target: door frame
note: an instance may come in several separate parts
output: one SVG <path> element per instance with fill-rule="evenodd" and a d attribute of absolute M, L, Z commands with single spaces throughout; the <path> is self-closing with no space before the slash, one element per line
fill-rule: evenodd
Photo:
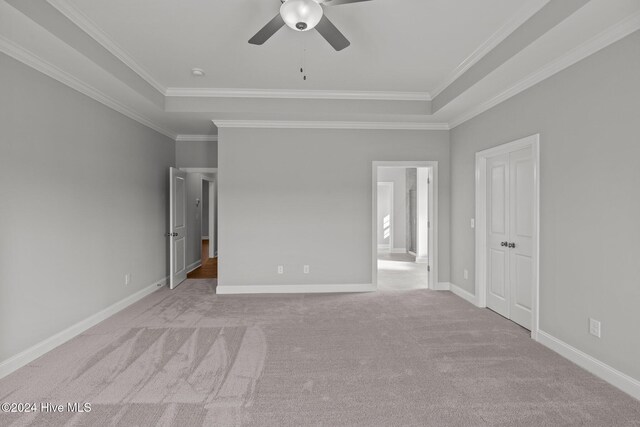
<path fill-rule="evenodd" d="M 378 171 L 379 167 L 416 168 L 428 168 L 430 172 L 430 181 L 428 185 L 428 214 L 430 223 L 430 229 L 428 245 L 428 254 L 430 270 L 428 274 L 428 278 L 427 289 L 435 290 L 439 288 L 438 281 L 438 180 L 438 161 L 372 161 L 372 211 L 371 215 L 372 221 L 371 243 L 372 275 L 372 285 L 376 290 L 378 285 L 377 250 L 377 193 Z"/>
<path fill-rule="evenodd" d="M 476 202 L 475 213 L 475 252 L 476 266 L 475 285 L 477 306 L 487 308 L 487 173 L 487 160 L 492 157 L 525 148 L 532 147 L 534 172 L 533 213 L 533 269 L 531 338 L 537 339 L 539 328 L 539 274 L 540 208 L 540 149 L 539 145 L 540 135 L 536 134 L 481 151 L 476 153 L 476 166 L 475 171 L 476 187 L 475 198 Z"/>
<path fill-rule="evenodd" d="M 394 210 L 395 206 L 394 193 L 394 182 L 385 181 L 377 182 L 378 187 L 383 186 L 388 186 L 390 189 L 390 230 L 391 228 L 389 239 L 389 245 L 388 252 L 391 253 L 393 252 L 394 238 L 394 228 L 395 230 L 394 221 Z M 378 245 L 378 252 L 382 252 L 379 247 Z M 377 236 L 376 241 L 377 242 L 379 236 Z M 377 214 L 376 216 L 376 224 L 377 222 Z"/>

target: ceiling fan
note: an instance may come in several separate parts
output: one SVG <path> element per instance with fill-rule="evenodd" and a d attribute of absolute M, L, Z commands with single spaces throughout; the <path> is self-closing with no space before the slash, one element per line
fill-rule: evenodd
<path fill-rule="evenodd" d="M 262 45 L 281 28 L 286 25 L 291 28 L 297 31 L 308 31 L 315 28 L 337 52 L 349 46 L 350 42 L 345 37 L 324 14 L 323 6 L 329 6 L 340 5 L 371 0 L 281 0 L 282 4 L 280 8 L 280 12 L 249 40 L 249 44 Z"/>

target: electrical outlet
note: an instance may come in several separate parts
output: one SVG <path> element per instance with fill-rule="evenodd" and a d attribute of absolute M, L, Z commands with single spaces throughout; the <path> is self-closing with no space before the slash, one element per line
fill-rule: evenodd
<path fill-rule="evenodd" d="M 304 265 L 303 268 L 303 273 L 305 274 L 309 274 L 310 270 L 310 269 L 309 265 Z"/>
<path fill-rule="evenodd" d="M 283 265 L 278 265 L 277 268 L 277 273 L 280 274 L 284 274 L 284 269 Z"/>
<path fill-rule="evenodd" d="M 126 274 L 125 275 L 125 285 L 129 285 L 131 281 L 131 275 L 132 274 L 128 273 Z"/>
<path fill-rule="evenodd" d="M 471 218 L 470 223 L 470 225 L 472 229 L 475 228 L 475 219 L 473 218 Z"/>
<path fill-rule="evenodd" d="M 601 322 L 597 320 L 590 318 L 589 319 L 589 333 L 599 338 L 601 338 Z"/>
<path fill-rule="evenodd" d="M 465 280 L 469 279 L 468 278 L 468 270 L 466 269 L 464 269 L 463 274 Z"/>

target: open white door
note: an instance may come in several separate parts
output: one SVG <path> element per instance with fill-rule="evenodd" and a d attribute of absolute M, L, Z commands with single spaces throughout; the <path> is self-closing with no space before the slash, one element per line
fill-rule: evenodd
<path fill-rule="evenodd" d="M 170 266 L 170 289 L 174 289 L 179 284 L 186 279 L 186 241 L 187 237 L 186 216 L 186 173 L 171 167 L 170 170 L 170 230 L 169 234 Z"/>

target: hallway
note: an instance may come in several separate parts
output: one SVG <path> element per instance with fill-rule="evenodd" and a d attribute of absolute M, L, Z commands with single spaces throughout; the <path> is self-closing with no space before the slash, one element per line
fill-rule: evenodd
<path fill-rule="evenodd" d="M 428 279 L 427 264 L 419 264 L 415 263 L 415 257 L 407 253 L 400 254 L 388 253 L 378 253 L 378 290 L 403 290 L 426 289 Z"/>
<path fill-rule="evenodd" d="M 217 257 L 213 258 L 208 258 L 209 248 L 209 240 L 204 239 L 206 240 L 202 240 L 202 265 L 188 274 L 186 278 L 195 279 L 206 279 L 217 278 L 217 267 L 218 259 Z"/>

